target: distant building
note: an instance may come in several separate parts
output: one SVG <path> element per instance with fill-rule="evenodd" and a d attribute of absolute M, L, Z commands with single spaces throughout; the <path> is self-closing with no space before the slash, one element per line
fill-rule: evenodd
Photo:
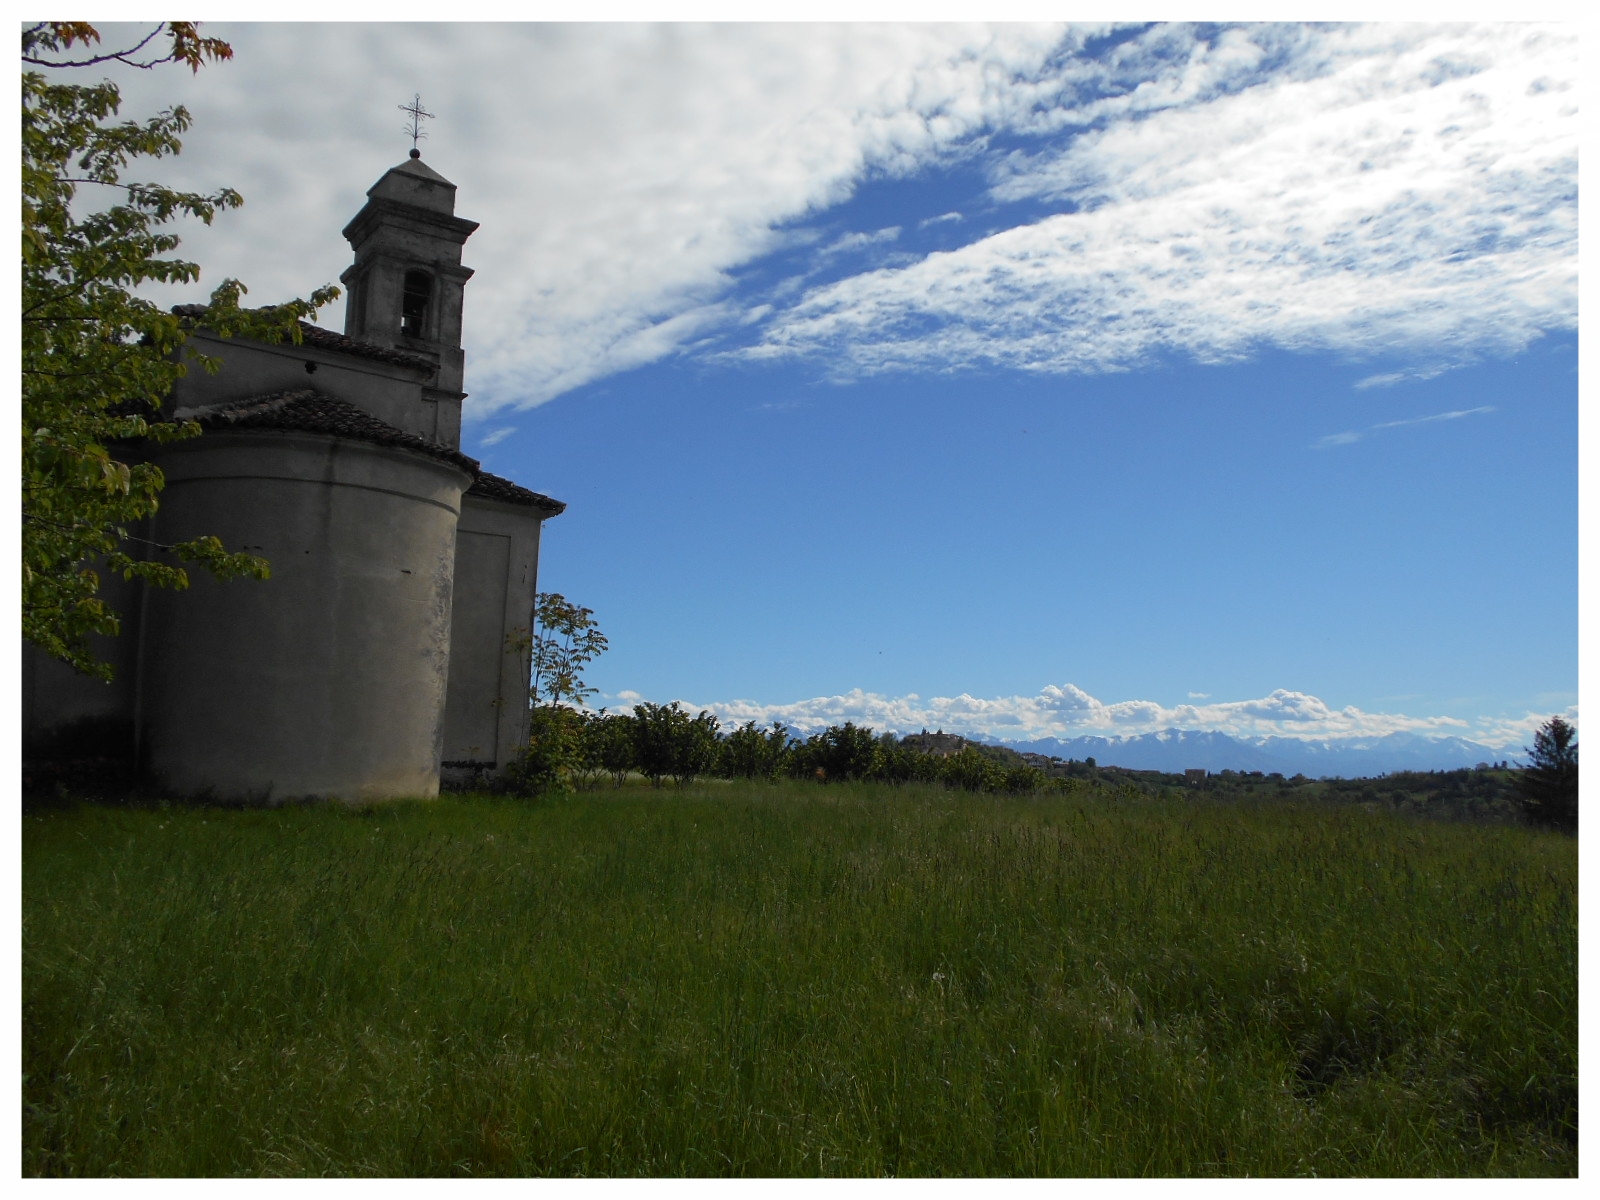
<path fill-rule="evenodd" d="M 967 745 L 967 741 L 963 736 L 941 732 L 929 733 L 925 730 L 919 734 L 908 735 L 900 740 L 900 744 L 927 754 L 938 757 L 947 757 L 958 753 Z"/>
<path fill-rule="evenodd" d="M 462 387 L 463 246 L 478 224 L 454 215 L 456 187 L 412 155 L 369 189 L 367 203 L 343 231 L 352 248 L 344 335 L 303 324 L 303 343 L 270 345 L 193 330 L 194 346 L 223 365 L 216 375 L 192 369 L 163 407 L 164 416 L 198 421 L 204 437 L 142 449 L 167 475 L 159 510 L 136 535 L 166 545 L 213 533 L 230 549 L 258 553 L 270 562 L 272 579 L 219 582 L 199 569 L 182 593 L 104 580 L 106 598 L 123 616 L 123 634 L 101 650 L 118 671 L 113 684 L 90 680 L 27 646 L 24 658 L 24 755 L 70 752 L 72 743 L 131 758 L 141 779 L 169 794 L 269 803 L 300 797 L 363 799 L 437 795 L 443 772 L 494 772 L 527 737 L 529 645 L 542 523 L 565 505 L 484 471 L 460 450 Z"/>

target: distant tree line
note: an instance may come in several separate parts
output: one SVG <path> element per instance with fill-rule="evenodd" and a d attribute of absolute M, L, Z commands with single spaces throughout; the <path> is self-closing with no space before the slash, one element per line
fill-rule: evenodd
<path fill-rule="evenodd" d="M 692 716 L 678 704 L 637 703 L 629 715 L 577 708 L 596 692 L 583 681 L 582 673 L 608 646 L 591 610 L 574 604 L 558 593 L 541 593 L 536 599 L 534 627 L 512 641 L 511 649 L 528 652 L 531 668 L 529 739 L 505 771 L 504 786 L 520 794 L 539 795 L 567 785 L 596 787 L 608 779 L 617 787 L 634 771 L 659 788 L 669 780 L 681 785 L 702 777 L 759 780 L 795 778 L 827 783 L 854 780 L 936 782 L 977 792 L 1033 793 L 1050 787 L 1068 792 L 1082 785 L 1075 780 L 1057 779 L 1009 749 L 973 745 L 959 738 L 935 737 L 936 744 L 955 747 L 951 754 L 928 754 L 913 736 L 906 741 L 846 722 L 804 739 L 778 721 L 763 729 L 752 721 L 724 734 L 715 715 L 705 710 Z"/>
<path fill-rule="evenodd" d="M 803 738 L 779 721 L 764 728 L 751 721 L 725 733 L 715 715 L 705 710 L 693 716 L 675 702 L 665 705 L 639 703 L 629 713 L 586 712 L 551 703 L 533 709 L 530 742 L 507 771 L 507 786 L 522 794 L 540 794 L 567 782 L 577 787 L 620 786 L 629 773 L 639 773 L 659 788 L 669 781 L 683 785 L 701 777 L 768 781 L 788 778 L 827 783 L 856 781 L 935 783 L 974 792 L 1027 794 L 1050 790 L 1070 792 L 1085 786 L 1081 780 L 1051 774 L 1006 748 L 966 744 L 947 754 L 926 753 L 914 737 L 904 739 L 847 722 Z"/>
<path fill-rule="evenodd" d="M 1182 796 L 1197 802 L 1284 801 L 1361 805 L 1429 819 L 1535 824 L 1575 833 L 1577 820 L 1577 748 L 1571 725 L 1540 730 L 1527 767 L 1498 763 L 1452 770 L 1396 772 L 1376 777 L 1349 779 L 1224 770 L 1197 782 L 1178 774 L 1097 765 L 1094 760 L 1065 760 L 944 736 L 937 740 L 914 734 L 903 737 L 846 722 L 805 737 L 778 721 L 764 727 L 750 721 L 726 733 L 712 712 L 689 713 L 678 704 L 640 703 L 630 713 L 587 712 L 556 704 L 534 708 L 530 741 L 508 771 L 503 786 L 522 795 L 539 795 L 566 786 L 582 789 L 620 785 L 633 772 L 657 787 L 709 778 L 767 781 L 793 779 L 827 784 L 843 782 L 928 783 L 977 793 L 1022 794 L 1098 792 L 1123 796 Z"/>
<path fill-rule="evenodd" d="M 1524 821 L 1573 833 L 1577 830 L 1578 750 L 1575 728 L 1556 716 L 1538 730 L 1526 765 L 1480 764 L 1477 768 L 1427 772 L 1396 772 L 1375 778 L 1325 779 L 1225 770 L 1196 781 L 1180 774 L 1097 765 L 1096 759 L 1066 760 L 966 740 L 943 732 L 899 736 L 846 722 L 805 738 L 778 721 L 765 728 L 750 721 L 726 733 L 709 710 L 692 716 L 678 704 L 637 703 L 630 715 L 574 708 L 596 693 L 581 678 L 582 669 L 608 647 L 589 610 L 572 604 L 557 593 L 539 595 L 535 629 L 529 636 L 533 674 L 529 741 L 509 766 L 502 785 L 518 794 L 539 795 L 563 786 L 620 786 L 631 772 L 643 775 L 655 788 L 705 777 L 753 780 L 802 779 L 825 784 L 858 780 L 899 784 L 919 782 L 984 793 L 1027 794 L 1093 790 L 1126 796 L 1151 795 L 1230 801 L 1296 799 L 1361 805 L 1432 818 L 1487 821 Z"/>

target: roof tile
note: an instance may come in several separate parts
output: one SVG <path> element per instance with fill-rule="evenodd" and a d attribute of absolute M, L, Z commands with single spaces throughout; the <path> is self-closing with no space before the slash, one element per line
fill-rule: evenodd
<path fill-rule="evenodd" d="M 194 420 L 204 428 L 271 429 L 324 433 L 372 443 L 414 450 L 461 467 L 478 477 L 478 462 L 450 448 L 403 431 L 351 404 L 308 387 L 237 400 L 217 407 L 178 410 L 172 414 L 172 420 Z"/>
<path fill-rule="evenodd" d="M 476 481 L 468 491 L 467 495 L 513 504 L 541 509 L 545 517 L 554 517 L 565 510 L 566 504 L 525 488 L 499 476 L 480 470 Z"/>

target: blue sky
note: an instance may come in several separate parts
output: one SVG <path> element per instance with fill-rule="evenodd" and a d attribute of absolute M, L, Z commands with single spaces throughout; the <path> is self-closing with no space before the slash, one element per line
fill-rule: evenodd
<path fill-rule="evenodd" d="M 185 240 L 208 285 L 238 275 L 264 301 L 334 280 L 349 258 L 338 232 L 377 177 L 408 150 L 394 106 L 418 91 L 435 114 L 424 159 L 459 185 L 458 212 L 483 223 L 467 246 L 468 453 L 571 506 L 547 526 L 541 583 L 594 610 L 613 647 L 589 674 L 606 704 L 679 699 L 736 718 L 947 728 L 1010 737 L 1201 728 L 1320 737 L 1414 729 L 1519 747 L 1551 712 L 1577 713 L 1578 590 L 1576 33 L 1564 26 L 575 26 L 216 26 L 238 54 L 226 67 L 128 80 L 129 114 L 178 100 L 197 117 L 171 181 L 243 190 L 247 207 Z"/>

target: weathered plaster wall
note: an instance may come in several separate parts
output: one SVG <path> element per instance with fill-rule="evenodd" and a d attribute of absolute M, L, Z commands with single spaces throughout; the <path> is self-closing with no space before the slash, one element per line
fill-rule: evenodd
<path fill-rule="evenodd" d="M 186 376 L 178 381 L 166 410 L 208 407 L 235 400 L 309 386 L 349 402 L 402 431 L 454 448 L 459 447 L 460 399 L 431 399 L 416 369 L 309 345 L 271 345 L 218 337 L 200 329 L 191 335 L 195 350 L 222 363 L 221 369 L 214 375 L 191 363 Z"/>
<path fill-rule="evenodd" d="M 529 507 L 496 502 L 469 495 L 463 498 L 456 548 L 455 595 L 443 762 L 491 764 L 500 769 L 527 737 L 529 658 L 525 640 L 532 627 L 541 525 L 539 513 Z"/>
<path fill-rule="evenodd" d="M 169 482 L 151 535 L 165 542 L 214 533 L 227 545 L 261 554 L 273 565 L 270 582 L 241 579 L 221 583 L 198 572 L 189 592 L 147 594 L 137 708 L 143 765 L 150 778 L 175 793 L 273 801 L 310 795 L 351 800 L 437 795 L 449 657 L 455 529 L 467 472 L 418 453 L 313 434 L 215 431 L 169 448 L 159 459 Z"/>

